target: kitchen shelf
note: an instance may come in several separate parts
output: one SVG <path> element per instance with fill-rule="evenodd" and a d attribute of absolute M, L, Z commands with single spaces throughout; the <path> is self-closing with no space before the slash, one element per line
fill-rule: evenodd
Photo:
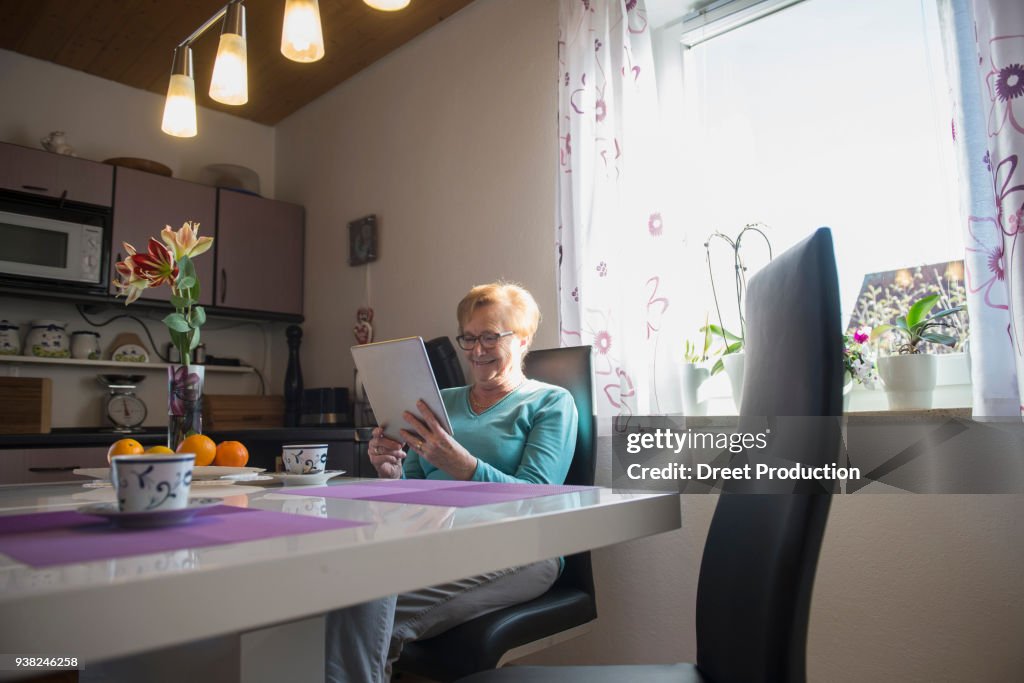
<path fill-rule="evenodd" d="M 138 371 L 151 371 L 164 370 L 172 365 L 165 363 L 143 363 L 107 360 L 94 360 L 67 358 L 47 358 L 31 356 L 21 356 L 0 355 L 0 363 L 15 364 L 13 365 L 27 364 L 74 366 L 97 368 L 111 368 Z M 204 365 L 206 372 L 244 374 L 253 373 L 255 368 L 243 366 Z"/>

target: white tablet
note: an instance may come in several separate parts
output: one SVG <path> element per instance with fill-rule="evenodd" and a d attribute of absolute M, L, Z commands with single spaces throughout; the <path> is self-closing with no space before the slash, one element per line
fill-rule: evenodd
<path fill-rule="evenodd" d="M 403 441 L 399 429 L 412 429 L 402 416 L 405 410 L 419 417 L 416 401 L 421 399 L 427 404 L 449 435 L 453 433 L 429 360 L 422 337 L 412 337 L 355 346 L 351 348 L 352 355 L 378 425 L 384 428 L 385 435 L 399 442 Z"/>

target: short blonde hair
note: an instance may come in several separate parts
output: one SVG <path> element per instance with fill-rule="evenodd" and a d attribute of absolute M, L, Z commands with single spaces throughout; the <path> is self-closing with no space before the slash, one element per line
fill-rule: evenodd
<path fill-rule="evenodd" d="M 511 330 L 521 337 L 525 338 L 529 347 L 538 328 L 541 317 L 539 307 L 529 291 L 517 284 L 500 281 L 492 283 L 474 286 L 463 298 L 457 306 L 457 316 L 460 333 L 478 308 L 490 305 L 502 307 L 501 315 Z"/>

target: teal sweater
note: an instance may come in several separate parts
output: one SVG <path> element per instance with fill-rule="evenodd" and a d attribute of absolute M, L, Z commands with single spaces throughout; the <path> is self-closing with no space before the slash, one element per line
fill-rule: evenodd
<path fill-rule="evenodd" d="M 571 394 L 563 388 L 528 379 L 515 390 L 479 415 L 472 411 L 469 401 L 469 386 L 442 390 L 442 398 L 452 426 L 455 440 L 479 460 L 472 481 L 516 483 L 563 484 L 574 454 L 578 422 L 577 411 Z M 434 479 L 451 479 L 449 475 L 423 459 L 413 450 L 409 450 L 403 466 L 403 476 L 407 478 Z"/>

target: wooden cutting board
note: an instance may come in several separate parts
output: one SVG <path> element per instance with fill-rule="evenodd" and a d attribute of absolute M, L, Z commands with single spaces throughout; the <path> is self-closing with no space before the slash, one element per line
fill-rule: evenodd
<path fill-rule="evenodd" d="M 244 395 L 218 395 L 204 394 L 202 399 L 203 405 L 203 431 L 225 431 L 245 429 L 278 428 L 283 426 L 285 405 L 283 395 L 266 396 Z"/>
<path fill-rule="evenodd" d="M 52 401 L 52 382 L 50 378 L 0 377 L 0 433 L 15 434 L 49 433 L 51 429 Z"/>

